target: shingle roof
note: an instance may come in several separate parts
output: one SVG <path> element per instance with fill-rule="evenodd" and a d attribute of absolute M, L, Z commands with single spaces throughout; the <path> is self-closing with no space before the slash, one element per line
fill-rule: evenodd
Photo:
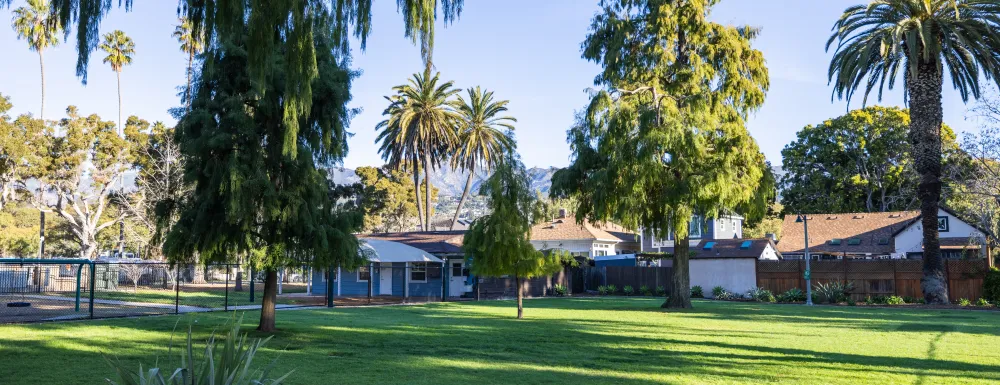
<path fill-rule="evenodd" d="M 920 211 L 904 211 L 900 212 L 864 213 L 808 214 L 809 246 L 810 252 L 816 253 L 849 254 L 888 254 L 894 252 L 894 234 L 909 224 L 920 215 Z M 776 247 L 780 253 L 802 253 L 804 249 L 804 229 L 802 223 L 795 223 L 796 215 L 786 215 L 782 227 L 782 236 Z M 840 240 L 839 244 L 831 244 L 831 240 Z M 852 239 L 858 239 L 859 244 L 851 244 L 857 242 L 851 242 Z"/>
<path fill-rule="evenodd" d="M 565 240 L 599 240 L 615 242 L 619 242 L 623 240 L 602 229 L 603 226 L 598 226 L 586 221 L 581 225 L 576 223 L 574 219 L 570 218 L 558 218 L 551 221 L 541 223 L 532 227 L 531 240 L 536 241 Z M 618 228 L 624 230 L 619 225 Z"/>
<path fill-rule="evenodd" d="M 422 250 L 432 254 L 459 254 L 463 252 L 461 247 L 465 231 L 435 231 L 431 232 L 412 232 L 380 233 L 364 234 L 358 235 L 359 238 L 392 241 L 402 243 Z"/>
<path fill-rule="evenodd" d="M 693 258 L 759 258 L 768 246 L 775 247 L 771 240 L 766 238 L 759 239 L 726 239 L 702 240 L 696 247 L 692 247 L 690 251 L 694 252 Z M 711 249 L 706 250 L 705 247 L 709 241 L 713 243 Z M 741 247 L 744 242 L 749 242 L 749 247 L 745 249 Z"/>

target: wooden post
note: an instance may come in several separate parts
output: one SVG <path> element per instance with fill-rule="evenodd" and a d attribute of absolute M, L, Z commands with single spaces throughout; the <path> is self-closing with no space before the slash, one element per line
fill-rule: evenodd
<path fill-rule="evenodd" d="M 950 276 L 950 260 L 946 259 L 942 262 L 944 262 L 944 277 L 946 282 L 946 286 L 948 294 L 948 301 L 951 302 L 953 294 Z"/>

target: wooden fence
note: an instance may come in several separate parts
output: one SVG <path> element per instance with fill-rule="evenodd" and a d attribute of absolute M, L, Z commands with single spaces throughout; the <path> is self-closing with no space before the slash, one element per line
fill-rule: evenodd
<path fill-rule="evenodd" d="M 551 276 L 537 277 L 526 279 L 522 279 L 521 283 L 526 297 L 539 297 L 551 295 L 555 285 L 562 285 L 568 288 L 572 288 L 572 273 L 569 269 L 565 269 Z M 481 298 L 499 298 L 504 297 L 508 298 L 516 296 L 516 283 L 514 277 L 505 277 L 501 278 L 481 278 L 478 289 Z"/>
<path fill-rule="evenodd" d="M 672 267 L 642 267 L 620 266 L 608 266 L 602 267 L 604 274 L 604 285 L 614 285 L 620 290 L 625 286 L 632 286 L 633 290 L 638 291 L 642 286 L 646 286 L 651 290 L 655 290 L 660 287 L 669 292 L 671 285 Z"/>
<path fill-rule="evenodd" d="M 885 296 L 894 295 L 905 297 L 921 298 L 923 294 L 920 287 L 920 280 L 922 276 L 922 260 L 856 260 L 846 259 L 834 261 L 811 261 L 811 270 L 813 285 L 837 281 L 848 281 L 854 284 L 853 299 L 860 301 L 869 296 Z M 962 298 L 973 300 L 981 297 L 984 275 L 988 269 L 986 260 L 946 260 L 945 267 L 950 301 L 956 301 Z M 805 282 L 804 278 L 805 260 L 783 260 L 781 261 L 757 261 L 757 285 L 778 294 L 793 288 L 805 289 Z"/>

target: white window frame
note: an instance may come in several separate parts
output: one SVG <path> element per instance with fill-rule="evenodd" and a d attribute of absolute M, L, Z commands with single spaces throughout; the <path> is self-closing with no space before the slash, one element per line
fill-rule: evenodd
<path fill-rule="evenodd" d="M 726 231 L 726 221 L 724 220 L 719 220 L 720 227 L 720 231 Z"/>
<path fill-rule="evenodd" d="M 371 273 L 371 266 L 362 266 L 358 268 L 357 273 L 357 281 L 360 282 L 368 282 L 371 278 L 372 274 Z M 367 270 L 368 274 L 368 279 L 363 279 L 361 273 L 362 275 L 362 269 L 363 269 Z"/>
<path fill-rule="evenodd" d="M 451 273 L 451 277 L 465 277 L 464 270 L 464 264 L 461 262 L 452 262 L 450 263 Z M 457 268 L 459 272 L 459 274 L 455 275 L 455 269 Z"/>
<path fill-rule="evenodd" d="M 427 281 L 428 270 L 427 269 L 427 262 L 412 262 L 410 267 L 409 276 L 409 282 L 414 283 L 426 283 Z M 418 273 L 423 272 L 423 279 L 415 279 L 413 275 L 414 273 Z"/>
<path fill-rule="evenodd" d="M 689 224 L 689 231 L 688 238 L 693 240 L 694 239 L 702 239 L 703 235 L 704 218 L 700 216 L 694 215 L 696 216 L 692 216 L 691 222 Z M 694 229 L 697 229 L 697 236 L 695 236 Z M 694 225 L 699 224 L 698 227 Z"/>

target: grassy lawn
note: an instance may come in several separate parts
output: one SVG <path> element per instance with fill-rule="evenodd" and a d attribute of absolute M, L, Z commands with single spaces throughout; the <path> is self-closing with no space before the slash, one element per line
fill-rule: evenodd
<path fill-rule="evenodd" d="M 263 284 L 258 282 L 255 286 L 255 301 L 251 303 L 249 295 L 249 288 L 245 287 L 243 291 L 236 292 L 232 286 L 227 293 L 225 287 L 188 285 L 182 286 L 177 294 L 172 288 L 161 289 L 140 286 L 136 289 L 130 285 L 121 285 L 115 290 L 98 290 L 95 294 L 95 300 L 114 300 L 119 301 L 173 305 L 175 301 L 175 296 L 179 296 L 179 305 L 206 308 L 221 308 L 225 306 L 227 296 L 229 306 L 259 305 L 263 294 Z M 306 293 L 305 285 L 297 284 L 285 284 L 282 291 L 283 294 Z M 304 303 L 308 300 L 299 297 L 278 296 L 278 304 L 295 304 Z M 74 297 L 75 293 L 69 292 L 45 293 L 45 294 L 69 297 Z M 84 303 L 89 299 L 89 292 L 84 291 L 80 296 Z"/>
<path fill-rule="evenodd" d="M 514 320 L 515 310 L 511 301 L 468 303 L 436 303 L 414 306 L 283 311 L 277 313 L 280 331 L 268 346 L 260 365 L 277 358 L 278 374 L 294 369 L 290 384 L 336 383 L 341 384 L 394 383 L 442 384 L 559 383 L 799 383 L 882 384 L 995 383 L 1000 380 L 1000 312 L 795 306 L 697 301 L 695 310 L 667 313 L 658 308 L 660 300 L 649 298 L 579 298 L 526 300 L 526 320 Z M 191 325 L 202 338 L 231 314 L 213 313 L 96 321 L 0 326 L 0 384 L 74 383 L 95 384 L 112 374 L 100 354 L 114 354 L 137 365 L 168 361 L 167 348 L 174 324 Z M 247 312 L 244 320 L 249 330 L 255 325 L 257 313 Z"/>

